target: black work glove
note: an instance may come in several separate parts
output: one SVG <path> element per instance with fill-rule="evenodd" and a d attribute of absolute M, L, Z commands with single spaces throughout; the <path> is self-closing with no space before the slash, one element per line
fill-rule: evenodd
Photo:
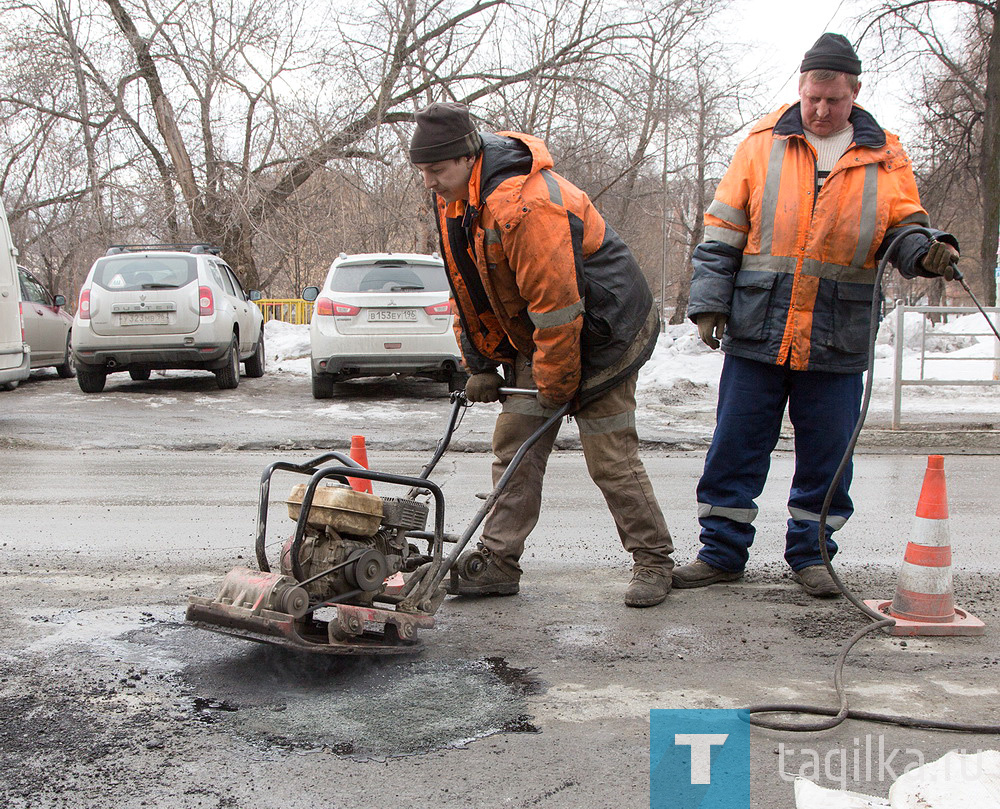
<path fill-rule="evenodd" d="M 467 401 L 474 403 L 482 403 L 495 402 L 499 400 L 499 389 L 503 381 L 499 374 L 494 371 L 473 374 L 466 383 L 465 394 Z"/>
<path fill-rule="evenodd" d="M 941 241 L 932 241 L 927 252 L 921 260 L 921 266 L 923 270 L 933 275 L 942 277 L 947 281 L 952 281 L 955 276 L 955 265 L 959 258 L 959 251 L 949 244 Z"/>
<path fill-rule="evenodd" d="M 719 313 L 707 312 L 696 315 L 695 319 L 701 340 L 712 349 L 718 349 L 728 318 L 725 314 Z"/>

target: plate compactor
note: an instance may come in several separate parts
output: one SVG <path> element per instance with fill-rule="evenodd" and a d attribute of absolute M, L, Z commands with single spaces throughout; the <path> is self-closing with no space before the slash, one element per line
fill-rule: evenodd
<path fill-rule="evenodd" d="M 199 628 L 309 652 L 345 655 L 411 653 L 421 648 L 417 631 L 434 627 L 433 616 L 448 592 L 457 592 L 458 576 L 473 580 L 486 569 L 486 558 L 480 550 L 462 553 L 531 446 L 570 409 L 565 404 L 524 443 L 467 529 L 459 536 L 444 532 L 445 504 L 442 489 L 428 478 L 447 448 L 467 400 L 462 392 L 452 394 L 451 418 L 433 456 L 416 478 L 369 470 L 347 455 L 332 451 L 302 464 L 280 461 L 267 466 L 261 477 L 255 550 L 259 570 L 237 566 L 226 575 L 216 598 L 190 597 L 186 621 Z M 277 572 L 272 570 L 267 557 L 267 521 L 271 478 L 279 470 L 307 476 L 309 481 L 295 485 L 286 501 L 289 517 L 296 522 L 294 534 L 283 545 Z M 353 489 L 348 480 L 372 481 L 408 489 L 403 497 L 384 497 Z M 501 387 L 501 395 L 534 394 L 532 390 Z M 433 529 L 426 530 L 430 512 L 428 497 L 434 502 Z M 425 552 L 415 543 L 427 543 Z"/>

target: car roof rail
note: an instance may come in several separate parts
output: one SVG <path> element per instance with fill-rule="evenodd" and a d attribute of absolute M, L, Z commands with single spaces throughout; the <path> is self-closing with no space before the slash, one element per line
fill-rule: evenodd
<path fill-rule="evenodd" d="M 117 255 L 128 252 L 165 251 L 184 251 L 196 254 L 209 254 L 217 255 L 221 252 L 220 248 L 207 243 L 158 243 L 156 244 L 127 244 L 113 245 L 108 248 L 105 255 Z"/>

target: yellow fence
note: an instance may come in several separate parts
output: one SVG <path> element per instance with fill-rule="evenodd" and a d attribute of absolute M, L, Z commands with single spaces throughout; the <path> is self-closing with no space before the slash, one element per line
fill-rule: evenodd
<path fill-rule="evenodd" d="M 300 325 L 309 323 L 314 305 L 313 302 L 300 299 L 261 299 L 256 302 L 263 314 L 265 322 L 272 320 L 276 320 L 293 324 Z"/>

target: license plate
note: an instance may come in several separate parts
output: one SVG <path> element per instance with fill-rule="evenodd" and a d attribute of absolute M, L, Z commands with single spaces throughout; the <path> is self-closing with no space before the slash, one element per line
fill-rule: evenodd
<path fill-rule="evenodd" d="M 146 312 L 141 313 L 120 313 L 120 326 L 157 325 L 168 325 L 169 322 L 167 313 Z"/>
<path fill-rule="evenodd" d="M 368 320 L 371 322 L 384 322 L 413 321 L 417 321 L 417 312 L 413 309 L 372 309 L 368 311 Z"/>

